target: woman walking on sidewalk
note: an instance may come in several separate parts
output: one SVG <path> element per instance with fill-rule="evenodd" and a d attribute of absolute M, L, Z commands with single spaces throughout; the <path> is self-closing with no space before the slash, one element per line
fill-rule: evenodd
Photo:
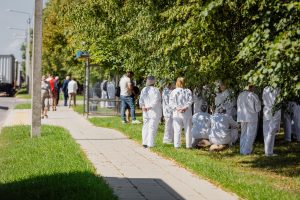
<path fill-rule="evenodd" d="M 41 104 L 42 102 L 41 116 L 42 120 L 44 117 L 48 118 L 47 112 L 49 107 L 49 100 L 51 93 L 49 82 L 47 81 L 46 80 L 45 76 L 42 76 L 41 87 Z"/>

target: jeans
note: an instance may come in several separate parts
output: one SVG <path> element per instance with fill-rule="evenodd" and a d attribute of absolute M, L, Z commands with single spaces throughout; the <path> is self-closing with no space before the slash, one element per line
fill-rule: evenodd
<path fill-rule="evenodd" d="M 121 115 L 122 121 L 126 121 L 125 111 L 126 107 L 129 107 L 130 109 L 131 116 L 132 120 L 136 120 L 135 111 L 134 98 L 131 96 L 121 96 L 123 95 L 120 96 L 121 102 Z"/>
<path fill-rule="evenodd" d="M 68 98 L 68 93 L 66 92 L 64 92 L 64 106 L 67 106 Z"/>

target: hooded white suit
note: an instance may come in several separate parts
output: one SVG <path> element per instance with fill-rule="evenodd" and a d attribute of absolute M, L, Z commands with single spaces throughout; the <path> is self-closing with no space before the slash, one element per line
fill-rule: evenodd
<path fill-rule="evenodd" d="M 173 116 L 174 138 L 174 147 L 178 149 L 181 145 L 181 131 L 182 127 L 184 127 L 186 139 L 186 148 L 191 148 L 192 146 L 192 136 L 191 132 L 192 124 L 192 111 L 191 106 L 193 102 L 192 97 L 192 93 L 189 89 L 177 88 L 171 92 L 169 101 L 171 109 L 173 110 Z M 177 110 L 180 109 L 188 109 L 184 112 L 181 112 Z"/>
<path fill-rule="evenodd" d="M 194 110 L 194 114 L 199 112 L 201 111 L 201 107 L 203 104 L 207 104 L 208 103 L 204 100 L 203 95 L 203 91 L 199 91 L 196 89 L 194 89 L 193 94 L 193 99 L 194 103 L 193 106 Z"/>
<path fill-rule="evenodd" d="M 211 121 L 210 118 L 211 118 L 210 114 L 201 111 L 193 115 L 192 120 L 192 133 L 193 139 L 209 139 L 211 125 Z"/>
<path fill-rule="evenodd" d="M 174 136 L 173 121 L 173 112 L 169 105 L 169 103 L 170 93 L 173 91 L 166 87 L 163 91 L 162 94 L 162 98 L 163 114 L 165 122 L 165 127 L 164 132 L 163 143 L 172 143 L 173 141 Z"/>
<path fill-rule="evenodd" d="M 248 91 L 243 91 L 243 92 L 239 94 L 237 102 L 237 121 L 242 123 L 241 124 L 241 128 L 240 149 L 240 153 L 243 154 L 251 154 L 253 148 L 253 144 L 257 133 L 258 119 L 258 112 L 260 112 L 261 108 L 261 103 L 257 95 L 252 92 Z"/>
<path fill-rule="evenodd" d="M 236 99 L 232 96 L 231 92 L 227 89 L 226 90 L 220 93 L 217 93 L 217 97 L 216 95 L 215 100 L 216 110 L 218 110 L 218 108 L 222 107 L 226 109 L 226 114 L 234 118 L 236 118 L 235 117 L 237 113 L 235 106 L 236 106 Z"/>
<path fill-rule="evenodd" d="M 237 138 L 237 134 L 238 122 L 234 121 L 232 117 L 226 114 L 215 113 L 215 114 L 211 116 L 211 132 L 209 136 L 209 139 L 212 144 L 220 145 L 231 144 L 235 142 Z"/>
<path fill-rule="evenodd" d="M 275 136 L 277 132 L 278 132 L 280 128 L 281 112 L 280 110 L 276 111 L 273 116 L 272 109 L 276 99 L 280 92 L 279 89 L 273 89 L 270 87 L 265 87 L 263 91 L 263 96 L 262 96 L 264 108 L 263 109 L 263 126 L 264 142 L 265 154 L 268 155 L 272 155 L 273 153 L 273 149 L 275 140 Z"/>
<path fill-rule="evenodd" d="M 104 90 L 104 83 L 107 82 L 108 84 L 107 80 L 105 80 L 101 82 L 101 99 L 108 99 L 108 95 L 107 91 Z M 101 101 L 100 103 L 100 107 L 107 107 L 106 103 L 108 102 L 105 101 Z"/>
<path fill-rule="evenodd" d="M 140 95 L 139 103 L 140 107 L 144 107 L 150 109 L 147 111 L 143 111 L 143 120 L 142 137 L 142 141 L 143 145 L 147 145 L 149 147 L 153 147 L 155 142 L 155 138 L 162 113 L 161 96 L 159 89 L 153 86 L 148 86 L 144 88 L 143 88 Z"/>
<path fill-rule="evenodd" d="M 114 100 L 115 98 L 115 86 L 114 82 L 109 81 L 107 84 L 107 93 L 108 99 Z M 111 108 L 115 107 L 115 102 L 110 102 L 111 101 L 107 102 L 107 103 L 106 107 Z"/>
<path fill-rule="evenodd" d="M 291 102 L 293 101 L 289 102 L 287 108 L 284 113 L 284 124 L 285 140 L 287 141 L 291 141 L 291 135 L 293 131 L 296 135 L 296 140 L 300 142 L 300 105 L 295 102 Z"/>

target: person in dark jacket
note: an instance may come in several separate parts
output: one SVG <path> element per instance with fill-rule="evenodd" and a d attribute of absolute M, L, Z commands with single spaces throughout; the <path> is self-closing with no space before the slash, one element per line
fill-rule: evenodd
<path fill-rule="evenodd" d="M 69 81 L 70 77 L 68 75 L 65 80 L 63 82 L 62 89 L 64 96 L 64 106 L 67 106 L 68 98 L 69 98 L 68 95 L 68 84 L 70 80 Z"/>

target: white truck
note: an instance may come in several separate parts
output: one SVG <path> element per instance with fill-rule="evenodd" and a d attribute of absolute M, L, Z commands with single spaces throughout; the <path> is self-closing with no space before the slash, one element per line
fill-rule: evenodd
<path fill-rule="evenodd" d="M 13 96 L 15 92 L 16 81 L 17 79 L 17 75 L 16 71 L 18 71 L 17 66 L 15 63 L 15 57 L 12 55 L 0 55 L 0 92 L 3 96 L 3 94 L 7 96 Z"/>

